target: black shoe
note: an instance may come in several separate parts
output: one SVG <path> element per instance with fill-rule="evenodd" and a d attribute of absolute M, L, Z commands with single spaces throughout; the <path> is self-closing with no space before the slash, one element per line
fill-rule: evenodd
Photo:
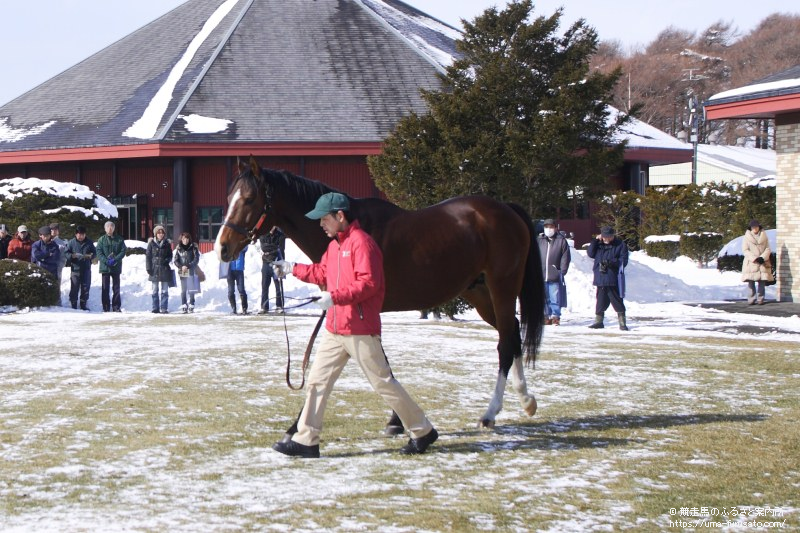
<path fill-rule="evenodd" d="M 76 301 L 75 303 L 71 303 L 72 310 L 73 309 L 78 309 L 78 305 Z"/>
<path fill-rule="evenodd" d="M 114 309 L 113 307 L 113 312 L 121 312 L 121 308 L 117 307 L 115 307 Z"/>
<path fill-rule="evenodd" d="M 151 312 L 151 313 L 158 314 L 161 312 L 157 309 L 153 309 Z"/>
<path fill-rule="evenodd" d="M 269 310 L 267 309 L 262 309 L 257 313 L 260 315 L 268 314 L 269 312 Z"/>
<path fill-rule="evenodd" d="M 400 454 L 421 454 L 425 452 L 430 445 L 438 439 L 438 431 L 434 428 L 429 433 L 422 437 L 416 439 L 410 438 L 408 444 L 400 449 Z"/>
<path fill-rule="evenodd" d="M 89 311 L 88 307 L 85 305 L 81 305 L 80 309 L 85 311 Z"/>
<path fill-rule="evenodd" d="M 169 311 L 167 309 L 163 309 L 159 312 L 162 314 L 169 314 Z"/>
<path fill-rule="evenodd" d="M 274 450 L 288 456 L 307 458 L 320 458 L 319 445 L 310 446 L 301 444 L 291 440 L 287 442 L 281 441 L 275 443 L 272 447 Z"/>

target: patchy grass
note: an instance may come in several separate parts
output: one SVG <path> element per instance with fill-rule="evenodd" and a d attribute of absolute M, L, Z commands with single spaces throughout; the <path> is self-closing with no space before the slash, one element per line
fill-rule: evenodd
<path fill-rule="evenodd" d="M 321 460 L 291 460 L 270 450 L 302 406 L 303 394 L 288 390 L 284 383 L 286 349 L 282 319 L 274 317 L 126 315 L 124 323 L 96 315 L 67 315 L 74 323 L 58 341 L 15 334 L 31 319 L 22 314 L 1 317 L 8 350 L 0 360 L 0 529 L 83 531 L 107 529 L 144 531 L 261 530 L 519 531 L 670 530 L 671 509 L 726 509 L 731 520 L 730 509 L 779 509 L 788 528 L 800 527 L 797 496 L 800 490 L 800 371 L 795 338 L 692 332 L 685 335 L 641 329 L 627 334 L 566 327 L 549 329 L 536 371 L 528 373 L 530 387 L 539 400 L 540 412 L 533 418 L 525 417 L 511 388 L 494 432 L 474 428 L 488 401 L 496 373 L 493 331 L 478 324 L 419 322 L 400 315 L 386 318 L 384 342 L 395 372 L 441 432 L 441 438 L 424 457 L 403 457 L 396 452 L 406 438 L 388 439 L 380 434 L 389 413 L 353 364 L 347 366 L 328 405 Z M 314 318 L 287 318 L 298 384 L 299 361 Z M 36 313 L 37 324 L 51 319 L 55 328 L 66 314 Z M 696 523 L 702 513 L 681 518 Z"/>

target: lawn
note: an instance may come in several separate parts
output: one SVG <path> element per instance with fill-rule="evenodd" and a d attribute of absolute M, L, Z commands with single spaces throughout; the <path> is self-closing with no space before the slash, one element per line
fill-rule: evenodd
<path fill-rule="evenodd" d="M 396 453 L 406 440 L 381 436 L 389 412 L 352 363 L 346 368 L 329 403 L 319 460 L 290 459 L 270 450 L 302 406 L 303 393 L 289 390 L 285 384 L 286 342 L 282 317 L 233 317 L 220 314 L 170 315 L 37 312 L 1 316 L 4 349 L 0 364 L 0 531 L 504 531 L 677 530 L 702 522 L 779 522 L 789 529 L 800 528 L 800 438 L 800 367 L 797 334 L 749 335 L 702 327 L 680 333 L 653 320 L 638 322 L 631 332 L 589 330 L 585 325 L 548 328 L 536 370 L 527 372 L 530 390 L 538 396 L 539 412 L 532 418 L 525 416 L 510 386 L 494 432 L 475 428 L 488 403 L 496 374 L 496 335 L 482 323 L 419 321 L 412 313 L 385 316 L 384 344 L 395 374 L 422 406 L 442 436 L 426 456 L 406 457 Z M 294 363 L 292 380 L 299 383 L 299 363 L 315 318 L 296 316 L 285 319 Z"/>

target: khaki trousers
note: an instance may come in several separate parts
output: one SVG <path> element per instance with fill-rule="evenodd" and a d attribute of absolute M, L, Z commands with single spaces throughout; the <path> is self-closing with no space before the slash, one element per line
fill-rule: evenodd
<path fill-rule="evenodd" d="M 327 401 L 333 386 L 350 357 L 356 360 L 374 389 L 397 414 L 413 438 L 419 438 L 431 431 L 432 427 L 421 408 L 411 398 L 402 386 L 393 376 L 381 344 L 380 335 L 338 335 L 325 331 L 319 347 L 316 352 L 308 377 L 306 401 L 298 422 L 298 432 L 293 436 L 293 440 L 304 445 L 318 445 L 323 425 L 323 417 Z"/>

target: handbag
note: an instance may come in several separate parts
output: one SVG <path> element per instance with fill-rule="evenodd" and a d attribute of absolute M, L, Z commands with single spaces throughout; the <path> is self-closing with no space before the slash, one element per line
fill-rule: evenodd
<path fill-rule="evenodd" d="M 173 288 L 177 286 L 176 278 L 176 274 L 175 270 L 171 269 L 170 270 L 170 278 L 168 282 L 168 287 Z"/>
<path fill-rule="evenodd" d="M 205 282 L 206 278 L 205 274 L 198 265 L 196 266 L 195 267 L 195 273 L 197 277 L 199 283 Z"/>

